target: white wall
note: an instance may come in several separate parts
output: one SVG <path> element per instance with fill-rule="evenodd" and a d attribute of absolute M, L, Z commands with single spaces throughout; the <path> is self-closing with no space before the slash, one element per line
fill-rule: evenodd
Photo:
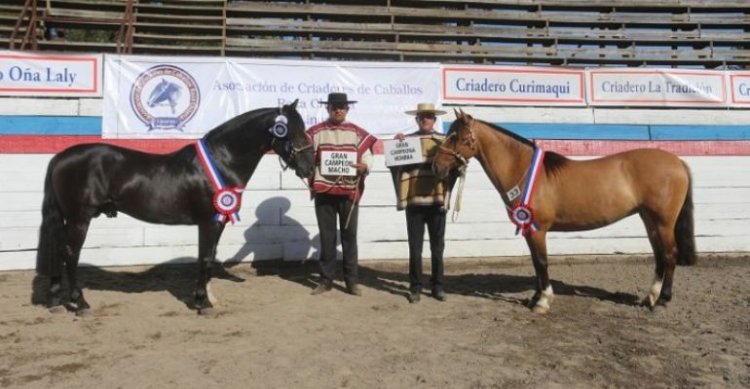
<path fill-rule="evenodd" d="M 282 172 L 277 157 L 269 155 L 264 158 L 248 185 L 250 190 L 243 194 L 242 222 L 235 226 L 229 225 L 221 239 L 218 254 L 220 260 L 232 259 L 239 253 L 243 261 L 268 259 L 301 260 L 315 258 L 317 229 L 313 206 L 304 184 L 291 172 Z M 750 251 L 750 157 L 683 157 L 693 170 L 697 247 L 700 252 Z M 34 268 L 44 173 L 51 155 L 0 154 L 0 270 Z M 192 226 L 164 226 L 144 223 L 122 214 L 113 220 L 102 216 L 92 222 L 81 261 L 99 266 L 149 264 L 171 261 L 193 261 L 197 253 L 197 228 Z M 490 183 L 475 160 L 470 166 L 464 190 L 462 210 L 456 222 L 448 221 L 445 257 L 502 256 L 528 255 L 523 239 L 514 235 L 515 228 L 508 220 L 499 196 Z M 367 187 L 360 210 L 359 249 L 361 260 L 408 258 L 404 214 L 396 211 L 390 174 L 384 166 L 382 156 L 378 156 L 375 163 L 376 169 L 367 180 Z M 548 249 L 551 255 L 568 254 L 649 253 L 650 249 L 641 221 L 636 216 L 599 230 L 577 233 L 549 233 Z M 429 254 L 429 245 L 425 244 L 425 259 Z"/>

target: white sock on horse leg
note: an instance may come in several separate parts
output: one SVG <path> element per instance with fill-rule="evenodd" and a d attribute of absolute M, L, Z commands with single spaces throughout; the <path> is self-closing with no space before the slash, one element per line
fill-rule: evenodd
<path fill-rule="evenodd" d="M 661 292 L 663 281 L 662 283 L 662 278 L 657 275 L 655 275 L 654 281 L 651 288 L 650 292 L 648 296 L 650 306 L 653 307 L 655 306 L 659 296 Z"/>

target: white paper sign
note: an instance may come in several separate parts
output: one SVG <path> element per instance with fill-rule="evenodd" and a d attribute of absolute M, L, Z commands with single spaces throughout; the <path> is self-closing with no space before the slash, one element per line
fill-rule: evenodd
<path fill-rule="evenodd" d="M 720 71 L 706 71 L 659 69 L 593 69 L 588 71 L 590 83 L 589 104 L 593 106 L 613 105 L 632 106 L 725 106 L 727 102 L 727 95 L 725 85 L 725 73 Z"/>
<path fill-rule="evenodd" d="M 97 97 L 102 95 L 102 54 L 71 55 L 67 54 L 43 54 L 23 52 L 0 51 L 0 95 L 20 96 L 18 95 L 81 97 Z"/>
<path fill-rule="evenodd" d="M 750 102 L 750 72 L 729 72 L 731 96 L 731 101 L 732 105 L 741 106 L 747 106 Z"/>
<path fill-rule="evenodd" d="M 357 162 L 357 153 L 350 151 L 321 151 L 321 174 L 332 176 L 356 176 L 356 169 L 352 165 Z"/>
<path fill-rule="evenodd" d="M 553 68 L 486 66 L 462 66 L 444 65 L 442 69 L 443 93 L 443 103 L 455 103 L 509 105 L 550 105 L 582 106 L 586 104 L 584 89 L 584 70 L 573 70 Z"/>
<path fill-rule="evenodd" d="M 385 159 L 385 163 L 387 167 L 420 163 L 424 162 L 421 139 L 418 137 L 407 137 L 403 141 L 397 140 L 387 140 L 383 141 Z"/>

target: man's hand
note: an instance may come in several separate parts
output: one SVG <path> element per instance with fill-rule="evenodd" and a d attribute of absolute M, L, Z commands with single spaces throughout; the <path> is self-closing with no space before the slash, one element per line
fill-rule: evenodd
<path fill-rule="evenodd" d="M 366 163 L 354 163 L 350 165 L 350 166 L 355 168 L 357 172 L 358 175 L 363 175 L 367 173 L 368 169 L 368 167 Z"/>
<path fill-rule="evenodd" d="M 402 133 L 397 133 L 394 137 L 394 139 L 401 141 L 403 141 L 405 139 L 405 135 Z"/>

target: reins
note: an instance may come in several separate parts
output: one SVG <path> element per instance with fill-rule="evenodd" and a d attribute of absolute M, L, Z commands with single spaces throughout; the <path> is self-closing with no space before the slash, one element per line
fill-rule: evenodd
<path fill-rule="evenodd" d="M 451 217 L 451 221 L 454 222 L 458 220 L 458 216 L 461 209 L 463 191 L 466 177 L 466 170 L 469 160 L 455 150 L 451 150 L 444 146 L 444 143 L 451 137 L 456 135 L 456 133 L 452 133 L 446 137 L 445 141 L 439 145 L 438 148 L 438 153 L 441 153 L 450 155 L 457 159 L 460 163 L 459 169 L 460 173 L 459 180 L 459 184 L 454 204 L 454 208 Z M 472 130 L 468 129 L 470 134 L 467 140 L 463 139 L 459 141 L 469 143 L 471 149 L 475 152 L 475 141 Z"/>

